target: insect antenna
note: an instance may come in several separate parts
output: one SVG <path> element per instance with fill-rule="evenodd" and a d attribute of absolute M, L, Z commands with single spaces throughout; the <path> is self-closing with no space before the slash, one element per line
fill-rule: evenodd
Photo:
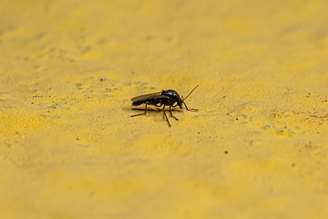
<path fill-rule="evenodd" d="M 199 85 L 198 85 L 194 87 L 188 94 L 184 99 L 182 96 L 182 102 L 186 109 L 186 110 L 191 111 L 198 111 L 198 109 L 192 109 L 188 108 L 188 107 L 185 102 L 185 101 L 193 92 Z"/>
<path fill-rule="evenodd" d="M 196 86 L 190 91 L 186 97 L 182 97 L 182 101 L 184 102 L 193 92 L 196 88 L 198 88 L 199 85 Z"/>

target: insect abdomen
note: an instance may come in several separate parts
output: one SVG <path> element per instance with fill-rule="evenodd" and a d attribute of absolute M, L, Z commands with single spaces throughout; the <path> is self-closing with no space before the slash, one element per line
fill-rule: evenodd
<path fill-rule="evenodd" d="M 135 100 L 137 101 L 133 101 L 132 104 L 133 106 L 137 106 L 142 104 L 146 102 L 143 100 Z"/>

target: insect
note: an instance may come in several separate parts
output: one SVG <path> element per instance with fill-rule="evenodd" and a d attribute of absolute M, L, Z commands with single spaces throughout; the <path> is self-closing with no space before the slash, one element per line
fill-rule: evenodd
<path fill-rule="evenodd" d="M 131 99 L 133 107 L 134 106 L 138 106 L 142 104 L 145 104 L 145 108 L 144 112 L 139 114 L 133 115 L 130 117 L 134 117 L 143 115 L 147 115 L 148 108 L 147 107 L 148 105 L 152 105 L 158 107 L 162 107 L 163 117 L 165 117 L 169 127 L 171 127 L 171 124 L 167 116 L 165 111 L 165 107 L 168 106 L 169 108 L 170 117 L 175 118 L 173 119 L 178 120 L 178 118 L 174 116 L 172 112 L 172 108 L 177 107 L 178 105 L 181 110 L 183 105 L 185 107 L 187 111 L 197 111 L 197 109 L 189 109 L 185 102 L 185 101 L 193 92 L 198 86 L 198 85 L 191 90 L 185 98 L 179 95 L 177 91 L 171 89 L 167 90 L 163 90 L 160 92 L 152 93 L 134 97 Z"/>

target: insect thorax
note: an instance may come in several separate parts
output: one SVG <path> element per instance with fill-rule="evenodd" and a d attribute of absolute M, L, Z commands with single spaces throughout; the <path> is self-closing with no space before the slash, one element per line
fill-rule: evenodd
<path fill-rule="evenodd" d="M 177 103 L 180 107 L 182 103 L 182 100 L 179 94 L 174 90 L 163 90 L 161 93 L 161 95 L 166 96 L 170 98 L 170 100 L 168 104 L 171 105 L 175 103 Z"/>
<path fill-rule="evenodd" d="M 161 95 L 163 95 L 167 96 L 171 98 L 179 98 L 180 97 L 178 93 L 174 90 L 163 90 L 161 93 Z"/>

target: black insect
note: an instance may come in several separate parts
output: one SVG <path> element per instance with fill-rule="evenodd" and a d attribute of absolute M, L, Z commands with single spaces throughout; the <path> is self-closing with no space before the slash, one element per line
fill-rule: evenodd
<path fill-rule="evenodd" d="M 171 89 L 167 90 L 164 90 L 160 92 L 152 93 L 134 97 L 131 99 L 133 107 L 134 106 L 138 106 L 142 104 L 145 104 L 145 111 L 142 113 L 130 116 L 133 117 L 142 115 L 146 115 L 148 110 L 147 106 L 152 105 L 158 107 L 162 107 L 163 116 L 166 120 L 170 128 L 172 126 L 171 125 L 167 116 L 165 112 L 165 107 L 168 106 L 169 110 L 170 116 L 176 120 L 178 120 L 178 118 L 173 115 L 172 110 L 172 106 L 173 108 L 177 106 L 178 106 L 181 110 L 183 105 L 184 105 L 187 111 L 195 111 L 198 109 L 189 109 L 185 102 L 185 101 L 192 93 L 198 86 L 199 85 L 195 86 L 184 99 L 181 95 L 181 98 L 177 91 Z"/>

